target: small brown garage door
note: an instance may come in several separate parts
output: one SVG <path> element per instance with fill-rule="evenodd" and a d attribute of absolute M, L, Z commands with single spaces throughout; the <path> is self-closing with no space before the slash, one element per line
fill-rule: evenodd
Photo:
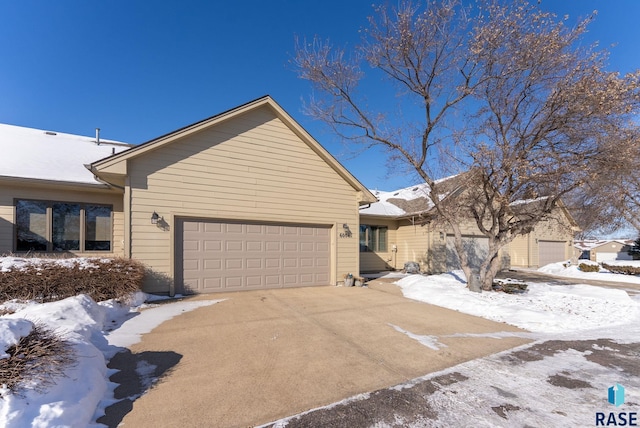
<path fill-rule="evenodd" d="M 564 261 L 566 260 L 566 256 L 565 249 L 567 245 L 565 242 L 551 241 L 539 241 L 539 266 L 541 267 L 553 263 Z"/>
<path fill-rule="evenodd" d="M 329 285 L 330 267 L 330 227 L 205 221 L 184 220 L 179 223 L 176 271 L 182 272 L 183 289 L 178 288 L 178 292 L 187 293 L 203 293 L 258 289 L 324 285 Z"/>

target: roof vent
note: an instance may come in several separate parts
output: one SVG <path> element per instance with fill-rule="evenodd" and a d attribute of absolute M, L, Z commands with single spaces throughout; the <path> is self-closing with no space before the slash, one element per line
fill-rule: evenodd
<path fill-rule="evenodd" d="M 414 192 L 418 190 L 420 188 L 416 187 L 411 190 L 414 191 Z"/>
<path fill-rule="evenodd" d="M 55 132 L 49 131 L 45 131 L 46 136 L 47 135 L 51 135 L 54 136 L 58 134 Z"/>
<path fill-rule="evenodd" d="M 96 134 L 96 144 L 99 145 L 100 145 L 100 128 L 95 128 Z"/>
<path fill-rule="evenodd" d="M 395 192 L 393 196 L 398 196 L 399 194 L 399 192 L 396 192 L 396 194 Z"/>

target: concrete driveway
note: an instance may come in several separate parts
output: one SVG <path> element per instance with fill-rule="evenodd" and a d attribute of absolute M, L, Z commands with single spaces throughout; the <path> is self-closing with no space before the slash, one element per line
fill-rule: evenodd
<path fill-rule="evenodd" d="M 458 333 L 493 333 L 501 331 L 522 331 L 517 328 L 407 299 L 398 295 L 371 288 L 316 287 L 206 295 L 199 295 L 195 299 L 227 299 L 222 302 L 187 313 L 166 322 L 144 337 L 141 342 L 112 361 L 114 368 L 125 370 L 111 378 L 122 385 L 115 391 L 121 398 L 133 395 L 130 388 L 149 389 L 139 399 L 120 402 L 108 410 L 107 416 L 98 421 L 111 426 L 151 427 L 170 426 L 193 427 L 244 427 L 262 424 L 353 396 L 387 387 L 470 360 L 524 344 L 529 340 L 518 338 L 497 339 L 486 337 L 444 337 Z M 140 383 L 134 367 L 153 372 L 161 378 L 152 388 Z M 436 351 L 424 345 L 432 334 L 447 346 Z"/>

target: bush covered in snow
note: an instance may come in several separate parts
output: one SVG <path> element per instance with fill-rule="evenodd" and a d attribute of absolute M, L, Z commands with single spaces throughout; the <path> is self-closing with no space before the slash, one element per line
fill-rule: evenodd
<path fill-rule="evenodd" d="M 95 301 L 101 301 L 123 297 L 140 290 L 145 272 L 144 265 L 134 260 L 124 259 L 79 258 L 65 259 L 50 259 L 3 257 L 0 261 L 0 302 L 13 299 L 28 300 L 34 300 L 40 302 L 47 302 L 60 300 L 80 294 L 87 294 Z"/>

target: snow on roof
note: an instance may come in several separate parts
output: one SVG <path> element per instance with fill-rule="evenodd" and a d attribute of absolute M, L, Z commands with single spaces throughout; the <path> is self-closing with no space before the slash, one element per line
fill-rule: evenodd
<path fill-rule="evenodd" d="M 96 144 L 95 137 L 88 137 L 3 124 L 0 124 L 0 150 L 2 154 L 0 158 L 0 176 L 49 180 L 79 183 L 98 184 L 93 175 L 84 165 L 88 164 L 130 148 L 129 144 L 108 140 L 100 140 L 100 144 Z"/>
<path fill-rule="evenodd" d="M 584 251 L 588 251 L 606 244 L 612 243 L 616 242 L 622 245 L 628 245 L 630 246 L 634 244 L 634 240 L 630 239 L 605 239 L 603 240 L 583 240 L 574 242 L 574 247 Z"/>
<path fill-rule="evenodd" d="M 378 199 L 378 202 L 372 204 L 368 207 L 360 210 L 360 214 L 395 217 L 410 214 L 400 207 L 389 201 L 390 200 L 398 199 L 406 201 L 412 201 L 421 198 L 427 198 L 429 189 L 428 184 L 424 183 L 389 192 L 384 191 L 370 190 Z"/>

